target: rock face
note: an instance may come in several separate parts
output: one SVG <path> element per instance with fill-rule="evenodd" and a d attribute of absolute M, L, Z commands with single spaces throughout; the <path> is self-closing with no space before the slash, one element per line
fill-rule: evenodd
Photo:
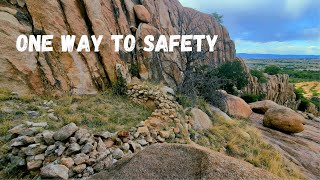
<path fill-rule="evenodd" d="M 256 168 L 246 162 L 235 159 L 213 151 L 212 150 L 195 145 L 162 144 L 155 144 L 143 150 L 132 158 L 121 161 L 113 167 L 104 172 L 99 173 L 93 176 L 91 179 L 278 179 L 278 178 L 264 170 Z"/>
<path fill-rule="evenodd" d="M 274 107 L 268 110 L 265 115 L 263 121 L 263 125 L 266 127 L 274 128 L 283 132 L 290 133 L 297 133 L 301 132 L 305 129 L 304 128 L 303 124 L 305 121 L 304 117 L 290 109 L 285 107 L 277 106 L 279 107 Z"/>
<path fill-rule="evenodd" d="M 292 109 L 297 109 L 299 104 L 300 103 L 296 101 L 295 89 L 293 84 L 289 83 L 289 76 L 285 74 L 271 75 L 264 74 L 266 75 L 267 81 L 266 83 L 259 83 L 257 78 L 252 76 L 251 77 L 250 71 L 242 59 L 239 58 L 249 75 L 249 84 L 243 90 L 245 93 L 252 94 L 260 95 L 261 94 L 265 95 L 265 100 L 269 100 L 273 101 L 278 104 L 281 105 L 288 107 Z"/>
<path fill-rule="evenodd" d="M 209 59 L 213 59 L 217 63 L 235 60 L 235 47 L 226 29 L 210 16 L 191 9 L 182 7 L 178 0 L 167 0 L 159 1 L 147 0 L 143 1 L 131 0 L 115 0 L 109 1 L 97 0 L 93 1 L 85 0 L 78 1 L 60 0 L 55 0 L 45 3 L 40 0 L 26 0 L 20 1 L 4 0 L 0 3 L 0 32 L 0 47 L 1 51 L 0 64 L 0 87 L 8 88 L 20 94 L 36 93 L 41 94 L 45 93 L 59 95 L 67 93 L 78 94 L 93 94 L 117 80 L 116 69 L 121 69 L 121 74 L 130 82 L 129 70 L 137 70 L 133 75 L 143 78 L 166 82 L 173 87 L 183 79 L 183 70 L 185 66 L 185 61 L 178 52 L 163 54 L 148 53 L 141 51 L 142 35 L 150 31 L 154 34 L 174 35 L 179 33 L 182 27 L 193 27 L 197 27 L 195 32 L 189 32 L 189 34 L 207 34 L 219 36 L 215 51 L 206 62 L 209 63 Z M 100 46 L 100 52 L 79 52 L 61 53 L 60 36 L 65 34 L 84 35 L 104 35 L 105 44 Z M 49 53 L 17 52 L 15 44 L 17 37 L 22 34 L 31 35 L 54 35 L 53 45 L 54 51 Z M 111 34 L 132 35 L 137 37 L 136 50 L 129 53 L 121 49 L 119 53 L 114 51 L 114 46 L 110 38 Z M 79 42 L 79 37 L 76 41 L 76 47 Z"/>

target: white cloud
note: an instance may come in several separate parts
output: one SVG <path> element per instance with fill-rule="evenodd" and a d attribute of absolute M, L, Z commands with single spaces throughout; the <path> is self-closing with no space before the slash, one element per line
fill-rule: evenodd
<path fill-rule="evenodd" d="M 311 4 L 312 3 L 311 0 L 286 0 L 284 8 L 284 12 L 288 14 L 289 15 L 288 17 L 294 18 L 298 17 L 304 13 Z"/>

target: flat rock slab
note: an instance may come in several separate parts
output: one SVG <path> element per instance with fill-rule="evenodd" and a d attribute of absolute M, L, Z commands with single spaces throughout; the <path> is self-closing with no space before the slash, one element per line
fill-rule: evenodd
<path fill-rule="evenodd" d="M 307 120 L 304 125 L 305 129 L 303 132 L 295 134 L 288 134 L 277 131 L 263 126 L 263 115 L 253 113 L 250 118 L 254 125 L 261 130 L 264 137 L 269 143 L 281 153 L 289 160 L 296 164 L 307 177 L 307 179 L 319 179 L 320 165 L 320 126 L 318 122 Z"/>
<path fill-rule="evenodd" d="M 264 170 L 257 168 L 246 162 L 236 159 L 197 145 L 165 144 L 156 144 L 147 148 L 130 158 L 124 159 L 120 161 L 114 166 L 93 176 L 92 179 L 278 179 L 277 177 Z"/>

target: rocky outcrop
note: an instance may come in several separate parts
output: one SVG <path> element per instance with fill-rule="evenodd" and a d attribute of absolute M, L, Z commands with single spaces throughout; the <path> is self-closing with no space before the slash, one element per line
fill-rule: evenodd
<path fill-rule="evenodd" d="M 306 179 L 319 179 L 320 163 L 320 138 L 319 133 L 320 129 L 319 122 L 315 121 L 312 119 L 307 119 L 304 126 L 304 131 L 300 133 L 294 134 L 289 134 L 283 133 L 279 131 L 268 128 L 263 126 L 263 120 L 264 116 L 259 114 L 253 113 L 250 118 L 254 125 L 262 131 L 263 136 L 267 141 L 290 161 L 297 165 L 306 177 Z"/>
<path fill-rule="evenodd" d="M 283 105 L 292 109 L 297 109 L 298 104 L 299 104 L 296 100 L 296 96 L 294 90 L 294 85 L 290 83 L 289 82 L 289 76 L 285 74 L 280 74 L 276 75 L 268 75 L 267 78 L 267 83 L 258 83 L 257 78 L 253 77 L 249 83 L 249 87 L 247 92 L 249 92 L 255 94 L 264 94 L 266 95 L 265 99 L 274 101 L 278 104 Z"/>
<path fill-rule="evenodd" d="M 263 125 L 266 127 L 272 128 L 287 133 L 297 133 L 302 132 L 304 129 L 303 123 L 304 125 L 305 121 L 304 117 L 292 110 L 288 108 L 282 106 L 278 106 L 276 107 L 270 108 L 265 114 L 263 121 Z"/>
<path fill-rule="evenodd" d="M 247 86 L 242 89 L 244 93 L 258 95 L 263 95 L 266 97 L 263 99 L 273 101 L 278 104 L 281 105 L 288 107 L 295 110 L 297 109 L 300 102 L 296 100 L 295 89 L 293 84 L 289 83 L 289 76 L 285 74 L 281 74 L 273 75 L 264 74 L 268 82 L 264 83 L 259 83 L 258 78 L 251 75 L 249 67 L 248 67 L 243 59 L 237 56 L 236 60 L 240 61 L 242 65 L 247 73 L 249 77 L 249 82 Z"/>
<path fill-rule="evenodd" d="M 250 164 L 211 150 L 197 145 L 160 144 L 156 144 L 149 147 L 140 152 L 132 158 L 125 159 L 117 163 L 114 167 L 93 176 L 91 179 L 279 179 L 279 178 L 264 170 L 256 168 Z"/>
<path fill-rule="evenodd" d="M 226 29 L 222 26 L 211 16 L 182 6 L 178 0 L 165 0 L 161 1 L 147 0 L 142 1 L 134 0 L 113 0 L 107 1 L 97 0 L 93 1 L 85 0 L 54 0 L 44 3 L 40 0 L 5 0 L 0 2 L 0 32 L 0 46 L 1 50 L 0 65 L 0 87 L 10 89 L 21 94 L 35 93 L 40 94 L 46 93 L 56 95 L 69 93 L 74 94 L 93 94 L 109 86 L 117 80 L 116 68 L 121 66 L 122 74 L 130 81 L 130 70 L 134 76 L 159 81 L 164 81 L 173 87 L 183 79 L 183 71 L 185 67 L 185 61 L 182 54 L 177 51 L 165 54 L 161 53 L 148 53 L 141 51 L 141 39 L 146 33 L 170 35 L 180 34 L 183 27 L 195 27 L 196 32 L 190 32 L 183 28 L 184 34 L 201 34 L 220 35 L 215 50 L 210 56 L 207 61 L 214 59 L 215 63 L 231 61 L 235 58 L 235 47 Z M 62 53 L 59 36 L 68 34 L 80 35 L 104 35 L 106 43 L 100 46 L 100 52 L 78 52 Z M 15 48 L 15 42 L 19 34 L 34 35 L 54 35 L 53 47 L 55 51 L 50 53 L 18 52 Z M 111 43 L 110 36 L 115 34 L 127 35 L 131 34 L 137 37 L 136 51 L 128 53 L 121 49 L 120 52 L 115 52 L 113 43 Z M 78 44 L 79 38 L 75 43 Z"/>

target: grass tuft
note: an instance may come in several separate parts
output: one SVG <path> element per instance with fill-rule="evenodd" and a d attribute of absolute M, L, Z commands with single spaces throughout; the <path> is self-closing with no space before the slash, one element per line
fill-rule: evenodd
<path fill-rule="evenodd" d="M 285 179 L 303 179 L 303 176 L 298 168 L 292 163 L 283 157 L 280 153 L 264 140 L 259 130 L 252 125 L 250 121 L 244 120 L 238 120 L 228 121 L 223 118 L 219 117 L 211 117 L 213 123 L 213 127 L 209 130 L 200 135 L 200 138 L 197 138 L 196 141 L 200 145 L 208 147 L 216 151 L 222 152 L 230 156 L 247 161 L 257 167 L 263 168 L 276 175 Z M 200 107 L 205 111 L 209 110 L 202 105 Z"/>

